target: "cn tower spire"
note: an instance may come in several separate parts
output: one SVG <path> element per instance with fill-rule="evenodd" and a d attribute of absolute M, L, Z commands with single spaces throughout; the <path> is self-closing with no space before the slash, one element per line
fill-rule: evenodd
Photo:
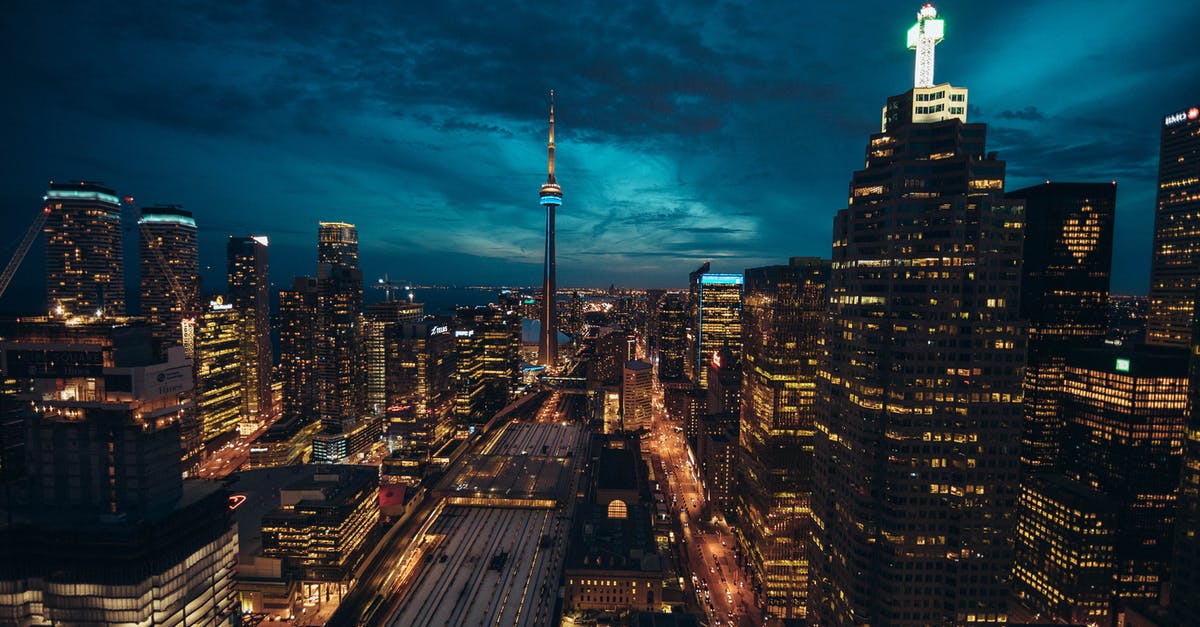
<path fill-rule="evenodd" d="M 545 252 L 545 260 L 543 282 L 543 299 L 540 320 L 541 330 L 539 340 L 538 361 L 552 371 L 557 365 L 558 341 L 556 297 L 555 209 L 562 204 L 562 191 L 556 180 L 554 157 L 555 150 L 554 129 L 554 93 L 551 89 L 550 102 L 548 152 L 548 173 L 547 182 L 540 189 L 540 203 L 546 211 Z"/>
<path fill-rule="evenodd" d="M 554 127 L 554 91 L 550 90 L 549 124 L 548 155 L 548 178 L 547 183 L 552 184 L 556 184 L 554 156 L 555 150 Z"/>

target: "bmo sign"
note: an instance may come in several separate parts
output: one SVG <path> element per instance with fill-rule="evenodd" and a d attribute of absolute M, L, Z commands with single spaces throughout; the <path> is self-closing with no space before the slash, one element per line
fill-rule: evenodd
<path fill-rule="evenodd" d="M 1200 117 L 1200 108 L 1196 107 L 1193 107 L 1187 110 L 1182 111 L 1166 116 L 1164 120 L 1164 125 L 1169 126 L 1178 124 L 1188 120 L 1195 120 Z"/>

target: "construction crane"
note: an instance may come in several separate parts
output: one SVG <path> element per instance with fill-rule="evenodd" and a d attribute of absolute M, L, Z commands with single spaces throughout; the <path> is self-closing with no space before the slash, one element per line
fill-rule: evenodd
<path fill-rule="evenodd" d="M 188 313 L 188 300 L 187 295 L 172 272 L 161 249 L 161 245 L 147 227 L 145 222 L 140 217 L 140 211 L 136 206 L 134 197 L 126 196 L 122 200 L 139 215 L 138 221 L 139 231 L 148 248 L 152 251 L 155 262 L 160 270 L 167 280 L 179 311 L 182 315 Z M 185 352 L 189 358 L 193 356 L 194 348 L 194 330 L 196 322 L 195 318 L 183 317 L 181 321 L 181 337 Z"/>
<path fill-rule="evenodd" d="M 37 215 L 20 242 L 14 254 L 0 275 L 0 297 L 2 297 L 33 243 L 42 229 L 50 212 L 50 207 L 46 206 Z"/>
<path fill-rule="evenodd" d="M 385 297 L 387 302 L 392 302 L 392 291 L 397 290 L 407 290 L 407 296 L 410 303 L 414 301 L 414 294 L 411 281 L 401 280 L 392 280 L 386 272 L 384 277 L 378 279 L 377 284 L 373 288 L 385 290 Z"/>

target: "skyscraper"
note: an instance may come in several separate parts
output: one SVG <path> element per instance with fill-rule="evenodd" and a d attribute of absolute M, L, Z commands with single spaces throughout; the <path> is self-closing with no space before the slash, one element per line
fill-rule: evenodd
<path fill-rule="evenodd" d="M 1104 496 L 1105 500 L 1118 510 L 1114 552 L 1116 567 L 1113 593 L 1120 599 L 1157 600 L 1168 568 L 1185 435 L 1187 394 L 1187 351 L 1149 347 L 1109 348 L 1074 352 L 1068 360 L 1064 382 L 1063 471 L 1069 478 Z"/>
<path fill-rule="evenodd" d="M 1147 344 L 1190 348 L 1191 324 L 1196 289 L 1200 283 L 1200 107 L 1193 107 L 1166 116 L 1162 124 L 1150 291 L 1150 308 L 1146 332 Z"/>
<path fill-rule="evenodd" d="M 658 322 L 658 378 L 664 382 L 673 382 L 684 381 L 686 374 L 686 363 L 688 352 L 687 333 L 688 321 L 686 300 L 682 294 L 670 293 L 663 298 L 659 311 Z"/>
<path fill-rule="evenodd" d="M 1175 538 L 1172 550 L 1170 602 L 1169 608 L 1172 618 L 1182 625 L 1196 616 L 1200 616 L 1200 334 L 1194 325 L 1191 341 L 1192 348 L 1189 360 L 1189 397 L 1187 435 L 1185 440 L 1179 490 Z M 1195 324 L 1200 325 L 1200 316 L 1193 316 Z"/>
<path fill-rule="evenodd" d="M 44 210 L 47 214 L 45 232 L 47 236 L 46 255 L 46 285 L 49 310 L 56 315 L 124 315 L 126 310 L 123 267 L 120 200 L 113 191 L 99 183 L 79 181 L 66 183 L 51 183 L 44 197 Z"/>
<path fill-rule="evenodd" d="M 701 363 L 701 359 L 698 355 L 698 345 L 697 340 L 699 331 L 700 297 L 700 278 L 711 270 L 711 263 L 707 261 L 688 274 L 689 282 L 689 290 L 687 296 L 687 311 L 688 321 L 685 335 L 687 339 L 686 374 L 694 382 L 698 382 L 701 375 L 696 369 Z"/>
<path fill-rule="evenodd" d="M 631 360 L 624 363 L 621 390 L 621 405 L 622 423 L 625 430 L 634 431 L 644 428 L 650 429 L 652 425 L 653 414 L 652 395 L 653 381 L 653 370 L 650 363 L 640 360 Z"/>
<path fill-rule="evenodd" d="M 745 342 L 743 346 L 739 474 L 738 529 L 770 617 L 798 619 L 806 616 L 808 560 L 804 549 L 810 532 L 813 419 L 818 361 L 821 353 L 821 324 L 828 304 L 827 293 L 830 262 L 814 258 L 792 258 L 788 265 L 746 269 L 743 320 Z"/>
<path fill-rule="evenodd" d="M 268 256 L 268 238 L 264 236 L 232 237 L 227 242 L 227 264 L 228 292 L 226 304 L 231 304 L 240 312 L 242 329 L 242 379 L 246 389 L 243 395 L 242 420 L 253 423 L 262 421 L 272 414 L 271 379 L 273 355 L 269 323 L 270 319 Z"/>
<path fill-rule="evenodd" d="M 139 224 L 140 279 L 142 316 L 150 323 L 156 336 L 171 344 L 183 344 L 189 355 L 193 347 L 191 339 L 199 306 L 199 276 L 196 222 L 190 212 L 173 205 L 142 207 Z"/>
<path fill-rule="evenodd" d="M 881 132 L 872 135 L 866 150 L 866 166 L 852 175 L 848 205 L 835 218 L 829 313 L 824 335 L 826 350 L 819 370 L 814 447 L 813 530 L 809 611 L 817 625 L 925 625 L 1006 622 L 1011 530 L 1018 483 L 1024 326 L 1018 317 L 1023 217 L 1020 206 L 1003 199 L 1005 164 L 985 151 L 986 126 L 966 122 L 967 89 L 940 84 L 916 87 L 886 101 Z M 918 24 L 937 17 L 931 6 L 924 5 Z"/>
<path fill-rule="evenodd" d="M 1102 344 L 1108 328 L 1107 309 L 1111 264 L 1116 191 L 1116 183 L 1047 183 L 1005 194 L 1006 198 L 1020 200 L 1025 206 L 1026 221 L 1020 305 L 1022 318 L 1029 322 L 1028 355 L 1024 383 L 1024 431 L 1022 441 L 1022 463 L 1027 472 L 1055 466 L 1058 458 L 1061 424 L 1059 405 L 1066 355 L 1073 349 Z"/>
<path fill-rule="evenodd" d="M 1142 346 L 1077 350 L 1068 355 L 1062 387 L 1062 453 L 1059 468 L 1024 478 L 1015 545 L 1014 577 L 1018 596 L 1031 608 L 1057 620 L 1107 623 L 1112 606 L 1130 600 L 1152 601 L 1158 599 L 1167 574 L 1185 430 L 1187 353 L 1172 348 Z"/>
<path fill-rule="evenodd" d="M 742 327 L 741 320 L 743 275 L 737 274 L 705 273 L 699 279 L 698 285 L 699 291 L 696 346 L 695 355 L 697 359 L 695 366 L 699 385 L 706 388 L 708 379 L 707 362 L 713 359 L 715 352 L 727 347 L 735 358 L 741 358 Z"/>
<path fill-rule="evenodd" d="M 291 290 L 281 290 L 279 300 L 280 350 L 280 379 L 282 383 L 282 410 L 281 417 L 285 420 L 298 420 L 301 425 L 311 424 L 319 418 L 319 392 L 317 384 L 317 317 L 318 297 L 317 280 L 312 277 L 294 277 Z"/>
<path fill-rule="evenodd" d="M 555 143 L 554 138 L 554 125 L 553 90 L 551 94 L 548 151 L 548 177 L 540 192 L 540 203 L 546 210 L 545 254 L 538 358 L 541 364 L 553 369 L 557 363 L 558 354 L 556 286 L 555 219 L 556 208 L 562 204 L 562 191 L 556 180 L 554 164 Z"/>
<path fill-rule="evenodd" d="M 247 390 L 244 362 L 244 317 L 249 314 L 238 309 L 218 295 L 198 318 L 195 351 L 195 365 L 200 443 L 205 450 L 212 451 L 235 436 L 243 415 Z"/>
<path fill-rule="evenodd" d="M 353 224 L 337 222 L 320 222 L 319 227 L 317 289 L 317 381 L 321 422 L 326 433 L 334 434 L 348 432 L 359 419 L 365 396 L 366 375 L 358 365 L 358 338 L 363 298 L 362 274 L 358 266 L 357 231 Z"/>

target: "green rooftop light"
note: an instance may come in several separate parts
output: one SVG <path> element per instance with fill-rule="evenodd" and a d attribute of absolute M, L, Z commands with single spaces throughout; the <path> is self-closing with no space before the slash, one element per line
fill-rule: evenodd
<path fill-rule="evenodd" d="M 1131 367 L 1131 362 L 1129 359 L 1121 358 L 1117 358 L 1115 365 L 1115 370 L 1119 372 L 1129 372 Z"/>

